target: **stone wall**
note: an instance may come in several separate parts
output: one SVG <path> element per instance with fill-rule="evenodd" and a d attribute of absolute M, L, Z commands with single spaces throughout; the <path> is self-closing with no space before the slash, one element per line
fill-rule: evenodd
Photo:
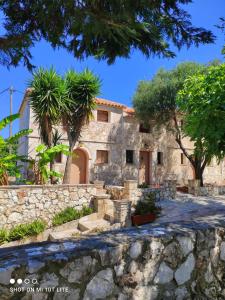
<path fill-rule="evenodd" d="M 18 224 L 30 222 L 35 219 L 40 218 L 46 221 L 48 225 L 51 225 L 51 221 L 53 216 L 60 211 L 69 206 L 81 209 L 83 205 L 89 206 L 93 198 L 96 194 L 96 189 L 94 185 L 88 184 L 90 185 L 60 185 L 40 186 L 36 185 L 30 186 L 20 186 L 0 187 L 0 212 L 1 216 L 0 221 L 0 228 L 10 228 Z"/>
<path fill-rule="evenodd" d="M 31 299 L 76 300 L 80 299 L 85 300 L 103 299 L 136 300 L 169 300 L 174 299 L 178 300 L 205 299 L 212 300 L 225 298 L 225 286 L 224 282 L 225 268 L 225 229 L 193 225 L 176 224 L 176 226 L 144 227 L 137 229 L 125 229 L 99 235 L 88 239 L 57 243 L 49 243 L 25 246 L 11 249 L 0 250 L 0 283 L 1 299 L 19 299 L 26 300 Z M 16 280 L 14 285 L 9 283 L 10 277 Z M 16 282 L 20 278 L 20 285 Z"/>
<path fill-rule="evenodd" d="M 204 185 L 202 188 L 200 185 L 200 181 L 198 180 L 189 180 L 188 185 L 188 192 L 196 196 L 211 196 L 224 195 L 225 193 L 225 186 L 211 185 Z"/>
<path fill-rule="evenodd" d="M 159 200 L 170 199 L 174 199 L 176 195 L 176 181 L 174 180 L 165 180 L 162 186 L 156 187 L 142 188 L 138 188 L 138 184 L 137 181 L 133 180 L 125 180 L 124 182 L 124 186 L 116 186 L 108 185 L 110 186 L 105 186 L 107 193 L 111 195 L 111 199 L 115 200 L 120 199 L 128 199 L 133 203 L 131 204 L 136 204 L 139 200 L 143 200 L 143 199 L 147 194 L 154 193 L 156 194 L 156 199 Z"/>

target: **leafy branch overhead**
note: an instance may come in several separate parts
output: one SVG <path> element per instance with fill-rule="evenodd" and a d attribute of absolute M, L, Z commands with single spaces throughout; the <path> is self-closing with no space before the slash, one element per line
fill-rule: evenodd
<path fill-rule="evenodd" d="M 2 13 L 1 26 L 4 32 L 0 38 L 0 63 L 7 66 L 16 66 L 21 62 L 30 69 L 32 68 L 32 61 L 31 48 L 42 39 L 50 43 L 53 48 L 63 48 L 69 51 L 77 58 L 82 59 L 86 57 L 93 56 L 99 60 L 105 59 L 110 64 L 114 62 L 117 57 L 129 57 L 133 49 L 138 49 L 146 56 L 155 55 L 165 57 L 174 57 L 175 53 L 171 50 L 173 45 L 179 49 L 183 46 L 190 47 L 193 43 L 196 47 L 201 43 L 212 43 L 215 38 L 211 32 L 203 28 L 192 26 L 190 15 L 182 8 L 192 0 L 179 0 L 167 1 L 163 0 L 153 1 L 145 0 L 141 1 L 119 0 L 86 0 L 82 1 L 74 0 L 54 1 L 36 0 L 29 1 L 25 0 L 3 0 L 0 4 L 0 12 Z"/>

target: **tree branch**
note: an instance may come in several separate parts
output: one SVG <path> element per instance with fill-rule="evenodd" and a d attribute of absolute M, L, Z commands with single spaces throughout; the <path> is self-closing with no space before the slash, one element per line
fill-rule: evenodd
<path fill-rule="evenodd" d="M 176 114 L 174 114 L 173 120 L 174 120 L 176 132 L 176 136 L 175 139 L 180 148 L 184 154 L 186 156 L 193 166 L 195 165 L 195 161 L 193 159 L 191 155 L 189 155 L 187 151 L 183 145 L 182 140 L 181 133 L 180 129 L 178 125 Z"/>

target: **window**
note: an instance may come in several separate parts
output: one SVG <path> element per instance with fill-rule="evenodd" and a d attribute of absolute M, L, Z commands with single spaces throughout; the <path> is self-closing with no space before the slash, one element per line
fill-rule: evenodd
<path fill-rule="evenodd" d="M 97 164 L 103 164 L 108 163 L 108 151 L 106 150 L 97 150 L 96 161 Z"/>
<path fill-rule="evenodd" d="M 57 153 L 55 157 L 55 163 L 62 163 L 62 153 Z"/>
<path fill-rule="evenodd" d="M 134 151 L 132 150 L 126 150 L 126 163 L 129 164 L 133 164 L 133 155 Z"/>
<path fill-rule="evenodd" d="M 157 152 L 157 163 L 158 165 L 162 165 L 163 163 L 163 152 Z"/>
<path fill-rule="evenodd" d="M 97 121 L 102 122 L 109 122 L 109 112 L 107 111 L 101 110 L 97 110 Z"/>
<path fill-rule="evenodd" d="M 185 163 L 185 156 L 182 152 L 181 154 L 181 165 L 184 165 Z"/>
<path fill-rule="evenodd" d="M 141 123 L 139 127 L 139 132 L 146 133 L 150 133 L 151 131 L 150 125 L 148 125 Z"/>

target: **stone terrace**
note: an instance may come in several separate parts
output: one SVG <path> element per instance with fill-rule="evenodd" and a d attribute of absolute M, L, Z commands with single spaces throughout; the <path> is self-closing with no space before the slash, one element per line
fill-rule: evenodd
<path fill-rule="evenodd" d="M 136 228 L 126 228 L 96 235 L 92 237 L 52 243 L 42 243 L 0 250 L 0 283 L 1 299 L 31 299 L 31 295 L 25 283 L 20 284 L 21 290 L 10 294 L 9 278 L 30 279 L 35 278 L 38 282 L 33 293 L 40 299 L 74 299 L 115 299 L 123 300 L 127 299 L 139 300 L 146 299 L 150 300 L 163 299 L 167 300 L 220 299 L 225 299 L 225 285 L 224 281 L 225 269 L 225 198 L 221 196 L 212 198 L 200 197 L 195 197 L 178 193 L 177 199 L 173 200 L 162 201 L 162 215 L 155 223 Z M 60 293 L 59 288 L 67 287 L 69 291 Z M 41 292 L 36 290 L 37 287 L 41 288 Z M 13 286 L 18 288 L 18 283 Z"/>

